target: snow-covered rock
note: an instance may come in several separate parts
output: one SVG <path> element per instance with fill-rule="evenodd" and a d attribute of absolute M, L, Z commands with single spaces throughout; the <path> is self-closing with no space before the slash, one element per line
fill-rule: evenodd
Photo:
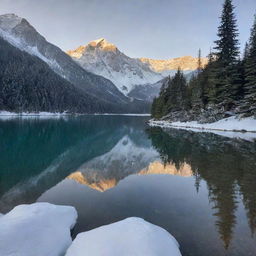
<path fill-rule="evenodd" d="M 112 81 L 117 87 L 120 91 L 127 95 L 136 85 L 149 84 L 155 83 L 164 78 L 161 74 L 153 71 L 145 64 L 138 59 L 131 58 L 120 52 L 118 48 L 103 38 L 90 42 L 89 45 L 81 46 L 75 50 L 66 52 L 86 70 L 91 72 L 102 76 Z"/>
<path fill-rule="evenodd" d="M 16 207 L 8 213 L 0 218 L 0 255 L 5 256 L 60 256 L 64 254 L 72 242 L 70 231 L 75 225 L 77 217 L 77 213 L 74 207 L 66 206 L 57 206 L 46 203 L 37 203 L 29 205 L 20 205 Z"/>
<path fill-rule="evenodd" d="M 90 231 L 78 234 L 78 235 L 68 250 L 65 256 L 82 256 L 86 255 L 95 256 L 134 256 L 136 255 L 141 256 L 181 256 L 179 249 L 179 245 L 175 238 L 165 230 L 157 226 L 147 222 L 142 219 L 132 217 L 116 223 L 100 227 Z"/>

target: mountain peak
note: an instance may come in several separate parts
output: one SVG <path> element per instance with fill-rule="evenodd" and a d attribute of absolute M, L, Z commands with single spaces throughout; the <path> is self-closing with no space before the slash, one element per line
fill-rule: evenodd
<path fill-rule="evenodd" d="M 99 49 L 105 51 L 116 51 L 117 49 L 117 47 L 113 44 L 109 42 L 104 38 L 101 38 L 90 42 L 88 45 L 90 47 Z"/>
<path fill-rule="evenodd" d="M 13 13 L 8 14 L 0 15 L 0 28 L 4 29 L 5 30 L 10 30 L 14 28 L 21 23 L 24 19 L 20 17 Z"/>
<path fill-rule="evenodd" d="M 109 42 L 104 38 L 99 38 L 101 39 L 94 40 L 90 42 L 86 45 L 79 46 L 78 48 L 74 50 L 70 50 L 66 52 L 69 55 L 74 58 L 78 59 L 82 57 L 84 53 L 91 52 L 92 52 L 98 49 L 99 50 L 103 52 L 112 52 L 116 53 L 118 50 L 118 48 L 113 44 Z"/>

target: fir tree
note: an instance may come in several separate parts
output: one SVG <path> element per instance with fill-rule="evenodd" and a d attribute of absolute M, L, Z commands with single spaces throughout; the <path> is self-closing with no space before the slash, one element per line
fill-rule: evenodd
<path fill-rule="evenodd" d="M 216 103 L 221 105 L 228 111 L 232 106 L 234 99 L 238 93 L 237 86 L 232 84 L 232 79 L 228 79 L 234 76 L 236 72 L 235 66 L 239 55 L 239 48 L 237 23 L 234 12 L 234 7 L 231 0 L 225 0 L 221 17 L 221 23 L 218 29 L 218 34 L 219 39 L 215 41 L 216 47 L 215 46 L 218 68 L 216 74 Z M 233 93 L 230 92 L 233 90 Z"/>
<path fill-rule="evenodd" d="M 203 69 L 202 62 L 201 49 L 199 49 L 198 54 L 198 63 L 197 72 L 200 73 Z"/>
<path fill-rule="evenodd" d="M 218 29 L 218 34 L 219 39 L 215 41 L 216 46 L 215 49 L 217 50 L 216 54 L 218 59 L 221 63 L 222 64 L 228 66 L 236 63 L 237 59 L 239 55 L 239 42 L 237 38 L 238 36 L 237 21 L 235 17 L 234 11 L 234 7 L 232 3 L 232 0 L 225 0 L 221 17 L 221 23 Z"/>
<path fill-rule="evenodd" d="M 255 18 L 253 26 L 251 32 L 250 42 L 245 51 L 245 84 L 244 88 L 245 98 L 244 102 L 249 112 L 256 114 L 256 62 L 256 15 Z"/>

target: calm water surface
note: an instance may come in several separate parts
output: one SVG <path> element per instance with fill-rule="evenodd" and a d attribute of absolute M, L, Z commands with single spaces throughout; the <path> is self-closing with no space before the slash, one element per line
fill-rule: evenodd
<path fill-rule="evenodd" d="M 42 119 L 12 120 L 0 121 L 0 212 L 6 213 L 18 204 L 39 201 L 68 205 L 73 205 L 77 209 L 79 216 L 73 235 L 75 237 L 77 233 L 133 216 L 141 217 L 148 221 L 164 228 L 176 237 L 180 244 L 183 256 L 223 256 L 256 256 L 256 143 L 242 140 L 227 138 L 207 133 L 197 133 L 179 130 L 164 130 L 157 128 L 148 128 L 145 124 L 147 117 L 93 116 L 75 118 L 40 120 Z"/>

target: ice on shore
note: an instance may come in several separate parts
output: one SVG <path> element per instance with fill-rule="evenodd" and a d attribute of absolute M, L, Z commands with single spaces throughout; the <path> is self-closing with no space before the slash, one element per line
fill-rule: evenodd
<path fill-rule="evenodd" d="M 76 223 L 77 213 L 74 207 L 68 206 L 57 206 L 47 203 L 37 203 L 29 205 L 20 205 L 16 207 L 8 213 L 0 218 L 0 255 L 7 256 L 59 256 L 64 255 L 67 249 L 72 242 L 70 231 Z"/>
<path fill-rule="evenodd" d="M 9 120 L 19 118 L 38 118 L 42 119 L 59 118 L 65 117 L 69 115 L 70 115 L 70 113 L 64 112 L 60 113 L 62 112 L 21 112 L 21 113 L 5 111 L 0 111 L 0 120 Z"/>
<path fill-rule="evenodd" d="M 153 127 L 156 126 L 164 128 L 174 128 L 190 130 L 195 131 L 207 131 L 223 136 L 235 138 L 239 138 L 247 140 L 252 140 L 256 138 L 256 120 L 252 117 L 246 118 L 230 117 L 218 121 L 213 123 L 209 123 L 201 124 L 195 121 L 187 122 L 178 122 L 160 121 L 150 120 L 149 125 Z"/>
<path fill-rule="evenodd" d="M 169 234 L 166 230 L 147 222 L 142 219 L 133 217 L 116 223 L 100 227 L 87 232 L 81 233 L 77 236 L 68 250 L 65 256 L 82 256 L 86 255 L 95 256 L 133 256 L 137 255 L 158 256 L 181 256 L 178 243 L 173 236 Z"/>

